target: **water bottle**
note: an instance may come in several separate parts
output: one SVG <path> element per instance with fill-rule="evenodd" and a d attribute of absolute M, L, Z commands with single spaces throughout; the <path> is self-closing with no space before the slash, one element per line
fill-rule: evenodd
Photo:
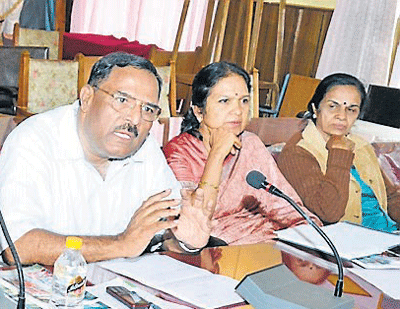
<path fill-rule="evenodd" d="M 52 294 L 50 300 L 50 304 L 52 308 L 83 308 L 82 301 L 84 297 L 86 284 L 87 264 L 81 253 L 82 238 L 69 236 L 66 240 L 66 247 L 55 263 L 54 267 L 52 283 Z"/>

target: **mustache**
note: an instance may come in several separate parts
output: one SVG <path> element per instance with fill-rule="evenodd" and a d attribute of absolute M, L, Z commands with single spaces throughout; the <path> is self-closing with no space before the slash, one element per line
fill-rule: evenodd
<path fill-rule="evenodd" d="M 115 128 L 115 130 L 125 130 L 131 133 L 136 137 L 134 138 L 138 137 L 138 130 L 136 125 L 131 125 L 130 123 L 126 123 L 122 125 Z"/>

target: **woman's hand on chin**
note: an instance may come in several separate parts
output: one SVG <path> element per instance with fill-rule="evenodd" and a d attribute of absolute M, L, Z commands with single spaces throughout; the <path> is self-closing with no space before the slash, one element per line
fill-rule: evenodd
<path fill-rule="evenodd" d="M 345 136 L 333 135 L 331 135 L 327 143 L 326 148 L 329 149 L 341 149 L 345 150 L 354 151 L 354 146 L 355 146 L 354 142 L 349 139 Z"/>
<path fill-rule="evenodd" d="M 209 137 L 210 151 L 211 152 L 216 155 L 220 155 L 225 158 L 230 152 L 232 155 L 236 154 L 236 151 L 241 148 L 241 142 L 238 136 L 231 132 L 223 128 L 219 128 L 215 129 L 209 129 L 210 135 Z"/>

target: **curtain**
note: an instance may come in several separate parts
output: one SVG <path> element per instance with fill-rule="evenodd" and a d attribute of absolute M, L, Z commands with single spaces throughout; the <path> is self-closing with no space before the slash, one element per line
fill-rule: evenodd
<path fill-rule="evenodd" d="M 366 85 L 370 84 L 387 85 L 390 57 L 396 10 L 397 0 L 337 0 L 336 8 L 333 14 L 331 22 L 323 48 L 317 72 L 316 77 L 320 79 L 332 73 L 341 72 L 351 74 L 357 77 Z"/>
<path fill-rule="evenodd" d="M 1 41 L 1 36 L 3 32 L 7 37 L 7 39 L 12 40 L 13 28 L 15 23 L 19 21 L 19 18 L 23 3 L 23 0 L 0 0 L 0 39 Z"/>
<path fill-rule="evenodd" d="M 24 0 L 19 22 L 21 27 L 25 28 L 34 29 L 39 29 L 52 31 L 55 30 L 55 0 Z"/>
<path fill-rule="evenodd" d="M 74 0 L 73 5 L 71 19 L 71 32 L 80 33 L 88 33 L 109 35 L 113 35 L 118 38 L 125 37 L 131 41 L 136 40 L 143 44 L 156 44 L 157 46 L 166 50 L 172 50 L 178 26 L 184 0 Z M 183 51 L 189 50 L 193 50 L 201 44 L 207 6 L 207 0 L 192 0 L 190 4 L 179 49 Z"/>
<path fill-rule="evenodd" d="M 400 43 L 399 45 L 400 39 L 400 7 L 398 4 L 396 11 L 397 22 L 396 23 L 396 29 L 393 40 L 395 52 L 395 53 L 391 56 L 394 57 L 392 66 L 393 65 L 392 69 L 391 76 L 388 77 L 390 78 L 389 83 L 388 83 L 390 87 L 400 88 Z"/>

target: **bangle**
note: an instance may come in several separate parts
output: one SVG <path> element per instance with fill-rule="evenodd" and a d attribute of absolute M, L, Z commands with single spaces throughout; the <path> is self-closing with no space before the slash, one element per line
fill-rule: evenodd
<path fill-rule="evenodd" d="M 192 253 L 192 254 L 200 252 L 203 249 L 201 248 L 192 248 L 194 249 L 187 247 L 187 245 L 185 243 L 179 240 L 178 239 L 178 243 L 181 249 L 182 249 L 186 252 L 188 253 Z"/>
<path fill-rule="evenodd" d="M 218 185 L 214 185 L 209 183 L 205 181 L 200 181 L 198 185 L 199 186 L 208 186 L 216 190 L 220 189 L 219 188 L 219 186 Z"/>

